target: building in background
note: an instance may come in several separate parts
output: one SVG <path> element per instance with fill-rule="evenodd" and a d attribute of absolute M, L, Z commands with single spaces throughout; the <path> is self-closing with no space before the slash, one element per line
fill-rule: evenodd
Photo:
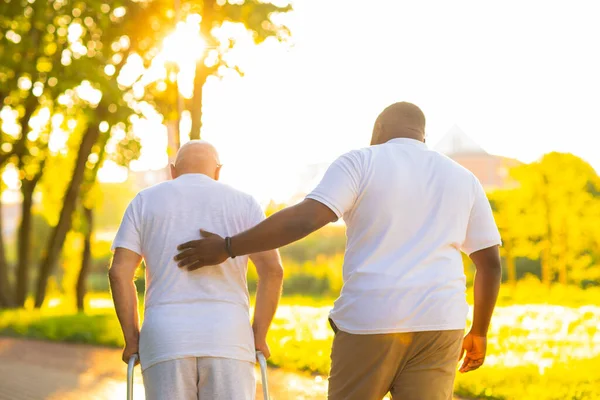
<path fill-rule="evenodd" d="M 490 154 L 458 127 L 454 126 L 433 148 L 435 150 L 449 157 L 471 171 L 480 181 L 486 191 L 511 187 L 514 183 L 509 176 L 510 168 L 523 164 L 515 159 Z M 330 163 L 322 163 L 307 166 L 298 187 L 298 193 L 288 203 L 293 204 L 303 199 L 320 181 L 328 167 Z"/>
<path fill-rule="evenodd" d="M 520 161 L 514 159 L 490 154 L 466 134 L 457 126 L 454 126 L 436 145 L 434 149 L 446 155 L 463 166 L 471 171 L 480 181 L 486 191 L 510 187 L 514 185 L 514 181 L 510 178 L 509 173 L 510 168 L 521 165 Z"/>

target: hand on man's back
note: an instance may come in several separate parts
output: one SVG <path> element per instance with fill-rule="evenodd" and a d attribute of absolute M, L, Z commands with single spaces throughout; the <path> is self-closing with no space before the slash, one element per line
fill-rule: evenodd
<path fill-rule="evenodd" d="M 174 259 L 178 264 L 178 268 L 185 268 L 190 271 L 198 269 L 202 267 L 216 265 L 220 264 L 229 258 L 225 248 L 225 239 L 220 236 L 210 232 L 200 230 L 201 239 L 190 241 L 180 245 L 177 248 L 179 252 Z"/>

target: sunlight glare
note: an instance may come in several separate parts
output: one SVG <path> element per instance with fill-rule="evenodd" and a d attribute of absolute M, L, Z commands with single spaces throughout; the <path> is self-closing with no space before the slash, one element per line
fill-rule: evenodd
<path fill-rule="evenodd" d="M 85 79 L 75 90 L 79 98 L 93 105 L 98 105 L 102 97 L 102 92 L 92 86 L 90 82 Z"/>
<path fill-rule="evenodd" d="M 8 134 L 14 138 L 18 137 L 21 131 L 21 127 L 17 122 L 19 115 L 18 111 L 8 106 L 4 106 L 0 112 L 0 115 L 2 132 Z"/>
<path fill-rule="evenodd" d="M 104 162 L 102 168 L 98 172 L 98 178 L 100 182 L 113 183 L 122 183 L 126 181 L 128 177 L 128 173 L 127 168 L 119 166 L 114 161 L 108 160 Z"/>
<path fill-rule="evenodd" d="M 13 164 L 8 164 L 5 168 L 4 172 L 2 175 L 2 179 L 9 189 L 15 190 L 18 189 L 20 184 L 19 179 L 19 175 L 18 171 Z"/>
<path fill-rule="evenodd" d="M 197 17 L 190 15 L 185 22 L 179 22 L 174 32 L 167 36 L 163 42 L 163 46 L 162 55 L 166 61 L 176 63 L 181 67 L 187 64 L 193 64 L 203 56 L 206 47 L 206 43 L 200 34 L 200 27 L 197 21 Z"/>

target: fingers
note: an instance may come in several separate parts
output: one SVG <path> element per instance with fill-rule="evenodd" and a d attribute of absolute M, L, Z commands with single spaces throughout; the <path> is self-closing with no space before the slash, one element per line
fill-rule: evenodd
<path fill-rule="evenodd" d="M 181 251 L 177 254 L 174 258 L 175 261 L 179 261 L 182 260 L 193 253 L 193 249 L 189 248 L 188 249 Z"/>
<path fill-rule="evenodd" d="M 204 265 L 200 262 L 202 261 L 194 261 L 189 265 L 185 268 L 189 271 L 194 271 L 206 265 Z"/>
<path fill-rule="evenodd" d="M 127 352 L 123 352 L 122 357 L 122 359 L 125 364 L 129 364 L 129 362 L 132 356 L 138 353 L 137 352 L 131 352 L 131 354 L 128 350 Z M 135 365 L 137 365 L 140 363 L 139 358 L 139 356 L 136 360 Z"/>
<path fill-rule="evenodd" d="M 202 229 L 201 228 L 200 233 L 201 237 L 206 238 L 208 238 L 212 236 L 217 236 L 216 234 L 206 231 Z"/>
<path fill-rule="evenodd" d="M 464 356 L 467 349 L 463 346 L 461 350 L 459 355 L 458 362 L 460 362 L 460 361 Z"/>
<path fill-rule="evenodd" d="M 185 243 L 181 244 L 177 247 L 177 250 L 182 251 L 182 250 L 191 249 L 195 247 L 202 240 L 192 240 L 194 241 L 189 241 Z"/>
<path fill-rule="evenodd" d="M 460 372 L 463 373 L 469 372 L 477 369 L 482 366 L 484 362 L 484 358 L 476 359 L 472 359 L 467 356 L 460 369 Z"/>
<path fill-rule="evenodd" d="M 181 268 L 189 268 L 198 264 L 202 264 L 202 260 L 200 260 L 198 256 L 193 254 L 189 254 L 189 255 L 181 259 L 178 263 L 178 267 Z M 202 266 L 204 265 L 200 265 L 198 266 Z"/>
<path fill-rule="evenodd" d="M 270 356 L 270 350 L 268 346 L 264 345 L 265 346 L 261 345 L 255 347 L 257 352 L 261 352 L 265 358 L 266 359 L 268 359 Z"/>
<path fill-rule="evenodd" d="M 471 359 L 467 356 L 466 355 L 461 366 L 459 369 L 460 372 L 462 373 L 466 372 L 466 370 L 471 360 L 469 360 Z"/>

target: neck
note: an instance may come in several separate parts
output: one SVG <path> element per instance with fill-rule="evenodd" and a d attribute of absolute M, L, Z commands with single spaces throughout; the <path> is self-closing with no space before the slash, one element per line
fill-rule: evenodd
<path fill-rule="evenodd" d="M 411 139 L 419 141 L 424 143 L 424 132 L 420 129 L 409 127 L 403 127 L 401 128 L 397 128 L 392 131 L 391 132 L 383 128 L 378 134 L 374 134 L 371 144 L 374 145 L 385 143 L 393 139 Z"/>

